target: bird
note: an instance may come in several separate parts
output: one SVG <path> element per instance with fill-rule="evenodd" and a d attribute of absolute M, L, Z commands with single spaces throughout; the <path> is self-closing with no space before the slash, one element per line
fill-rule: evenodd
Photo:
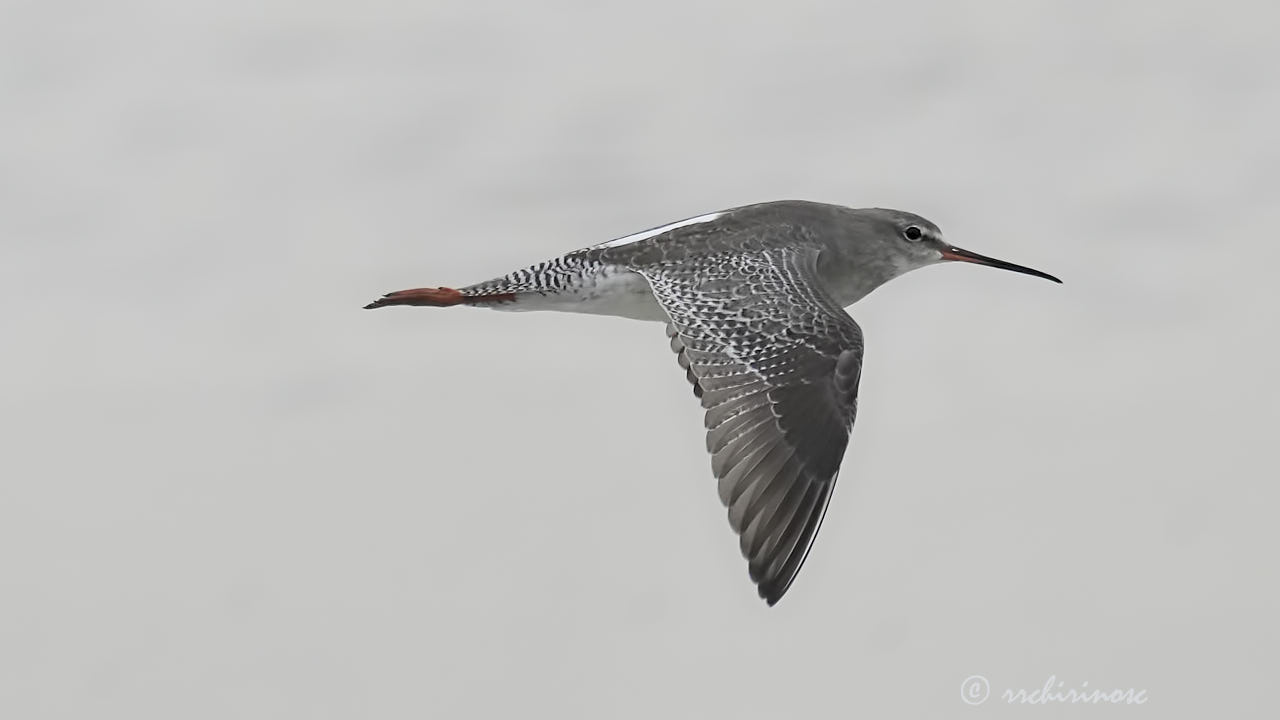
<path fill-rule="evenodd" d="M 911 270 L 946 262 L 972 263 L 1062 282 L 1047 273 L 974 253 L 949 244 L 936 224 L 911 212 L 880 208 L 855 208 L 804 200 L 782 200 L 741 206 L 688 218 L 580 249 L 493 279 L 460 288 L 428 287 L 391 292 L 365 306 L 366 310 L 391 306 L 469 306 L 515 311 L 555 311 L 598 314 L 665 323 L 670 346 L 704 410 L 707 449 L 720 498 L 759 596 L 771 607 L 787 593 L 806 559 L 825 516 L 855 420 L 864 354 L 863 332 L 845 310 L 879 286 Z"/>

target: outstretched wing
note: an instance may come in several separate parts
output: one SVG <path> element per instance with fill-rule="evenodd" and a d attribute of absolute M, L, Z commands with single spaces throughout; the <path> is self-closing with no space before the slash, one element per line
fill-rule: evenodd
<path fill-rule="evenodd" d="M 783 596 L 801 568 L 828 506 L 855 416 L 863 350 L 862 330 L 826 293 L 817 280 L 818 248 L 798 246 L 713 254 L 634 268 L 648 279 L 656 298 L 668 315 L 671 344 L 706 410 L 707 446 L 721 497 L 760 595 L 772 606 Z"/>

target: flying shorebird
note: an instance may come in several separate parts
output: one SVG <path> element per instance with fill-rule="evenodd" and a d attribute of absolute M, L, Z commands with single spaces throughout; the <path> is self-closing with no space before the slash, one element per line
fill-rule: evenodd
<path fill-rule="evenodd" d="M 771 606 L 786 593 L 803 564 L 826 512 L 855 417 L 863 354 L 863 336 L 858 324 L 842 310 L 884 283 L 911 270 L 944 261 L 976 263 L 1062 282 L 1049 274 L 963 250 L 946 243 L 937 225 L 913 213 L 888 209 L 857 209 L 805 201 L 779 201 L 749 205 L 702 215 L 581 249 L 498 278 L 457 289 L 442 287 L 394 291 L 366 306 L 370 309 L 394 305 L 447 306 L 468 305 L 520 311 L 543 310 L 599 314 L 665 322 L 672 347 L 705 411 L 706 442 L 719 492 L 760 596 Z"/>

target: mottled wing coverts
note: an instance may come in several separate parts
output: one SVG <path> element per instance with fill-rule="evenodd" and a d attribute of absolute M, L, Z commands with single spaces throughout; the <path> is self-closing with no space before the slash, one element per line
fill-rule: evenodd
<path fill-rule="evenodd" d="M 632 246 L 606 250 L 608 260 L 627 266 L 644 275 L 669 318 L 668 332 L 673 347 L 706 411 L 707 445 L 721 496 L 760 595 L 771 605 L 783 596 L 801 567 L 825 514 L 855 416 L 863 348 L 861 329 L 824 291 L 817 276 L 818 245 L 798 230 L 781 224 L 762 234 L 758 225 L 747 242 L 735 233 L 731 217 L 708 225 L 692 225 Z M 675 236 L 705 234 L 699 243 L 673 242 Z"/>

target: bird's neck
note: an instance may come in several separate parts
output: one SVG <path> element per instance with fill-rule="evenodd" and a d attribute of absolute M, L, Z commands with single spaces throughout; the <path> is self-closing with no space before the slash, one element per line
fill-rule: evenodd
<path fill-rule="evenodd" d="M 910 269 L 901 264 L 886 260 L 865 257 L 859 258 L 842 257 L 835 259 L 824 268 L 820 266 L 819 271 L 829 293 L 843 308 L 853 304 L 880 286 Z"/>

